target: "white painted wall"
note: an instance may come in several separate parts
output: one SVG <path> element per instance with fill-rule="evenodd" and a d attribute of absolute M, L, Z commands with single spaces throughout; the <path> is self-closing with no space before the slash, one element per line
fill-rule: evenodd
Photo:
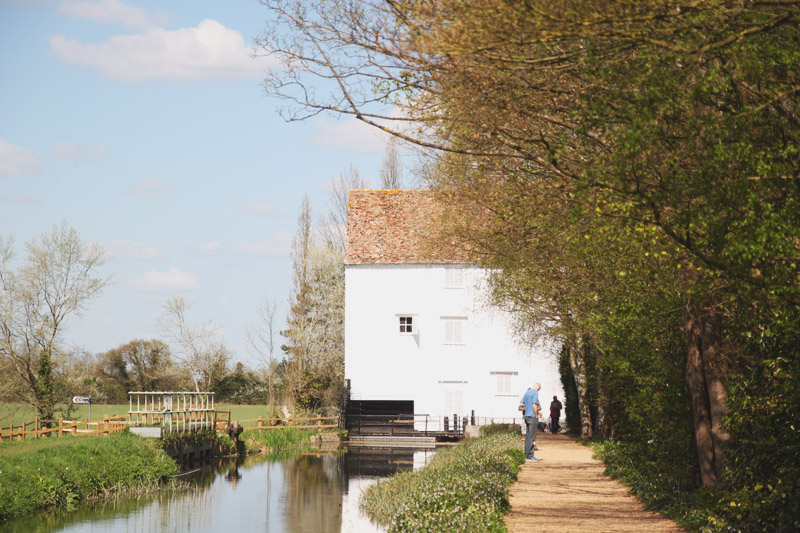
<path fill-rule="evenodd" d="M 516 407 L 523 393 L 537 381 L 543 385 L 540 394 L 542 406 L 547 409 L 554 393 L 564 400 L 557 368 L 557 349 L 531 349 L 516 343 L 510 331 L 508 314 L 484 306 L 480 286 L 485 277 L 484 270 L 474 267 L 464 268 L 464 288 L 445 288 L 445 265 L 348 265 L 346 269 L 345 376 L 351 383 L 351 399 L 356 400 L 413 400 L 416 414 L 429 414 L 436 419 L 456 413 L 463 417 L 474 410 L 476 417 L 496 418 L 520 418 Z M 464 317 L 463 345 L 445 345 L 445 325 L 443 317 Z M 399 333 L 399 315 L 412 315 L 418 331 L 412 335 Z M 508 380 L 508 391 L 498 390 L 498 379 Z M 501 378 L 494 373 L 515 373 Z"/>

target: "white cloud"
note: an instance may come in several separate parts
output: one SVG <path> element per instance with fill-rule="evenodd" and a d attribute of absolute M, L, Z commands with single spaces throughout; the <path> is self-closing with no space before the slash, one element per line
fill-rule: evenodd
<path fill-rule="evenodd" d="M 107 156 L 108 152 L 106 148 L 101 146 L 85 146 L 73 143 L 65 142 L 58 142 L 52 150 L 51 155 L 58 158 L 72 161 L 78 163 L 90 162 L 97 159 Z"/>
<path fill-rule="evenodd" d="M 224 80 L 261 78 L 264 70 L 274 62 L 262 57 L 253 57 L 254 49 L 247 45 L 239 32 L 228 28 L 216 21 L 208 19 L 201 22 L 197 27 L 168 30 L 161 28 L 148 28 L 144 32 L 133 35 L 118 35 L 103 43 L 82 43 L 61 35 L 52 36 L 50 40 L 53 50 L 60 59 L 68 63 L 95 67 L 106 77 L 127 82 L 155 79 L 166 80 L 190 80 L 203 79 Z"/>
<path fill-rule="evenodd" d="M 76 18 L 86 19 L 105 24 L 113 24 L 131 28 L 145 28 L 165 23 L 168 18 L 166 14 L 158 10 L 150 12 L 144 9 L 126 4 L 118 0 L 103 0 L 97 1 L 75 0 L 64 0 L 59 6 L 59 11 L 69 16 Z"/>
<path fill-rule="evenodd" d="M 40 170 L 41 166 L 40 162 L 35 153 L 25 148 L 11 144 L 0 138 L 0 175 L 12 176 L 27 175 L 34 174 Z"/>
<path fill-rule="evenodd" d="M 269 202 L 250 202 L 239 205 L 238 211 L 245 214 L 268 215 L 268 216 L 278 214 L 279 210 L 279 205 Z"/>
<path fill-rule="evenodd" d="M 42 203 L 39 198 L 21 195 L 13 195 L 7 196 L 2 200 L 7 203 L 20 204 L 35 205 L 39 205 Z"/>
<path fill-rule="evenodd" d="M 197 289 L 199 285 L 198 278 L 192 274 L 174 267 L 164 272 L 152 270 L 133 281 L 134 288 L 144 291 L 161 291 L 190 290 Z"/>
<path fill-rule="evenodd" d="M 217 241 L 211 241 L 213 242 L 204 243 L 195 247 L 190 248 L 189 252 L 195 255 L 206 256 L 211 256 L 220 254 L 223 250 L 223 246 Z"/>
<path fill-rule="evenodd" d="M 333 122 L 323 119 L 316 120 L 313 124 L 315 132 L 309 140 L 314 143 L 325 146 L 349 148 L 364 152 L 383 152 L 386 146 L 387 134 L 354 118 L 348 120 Z"/>
<path fill-rule="evenodd" d="M 115 239 L 103 245 L 106 251 L 115 259 L 127 259 L 154 260 L 162 257 L 161 252 L 154 248 L 146 246 L 142 243 L 138 242 L 129 241 L 121 239 Z"/>
<path fill-rule="evenodd" d="M 189 248 L 188 252 L 197 256 L 213 256 L 225 253 L 231 253 L 241 255 L 267 257 L 285 257 L 289 252 L 291 247 L 292 237 L 290 233 L 283 231 L 272 231 L 263 241 L 242 241 L 232 244 L 224 245 L 216 241 L 205 243 Z"/>
<path fill-rule="evenodd" d="M 278 257 L 286 256 L 289 252 L 291 248 L 292 234 L 282 231 L 272 231 L 265 240 L 256 242 L 243 241 L 235 244 L 231 247 L 231 251 L 238 254 L 247 255 Z"/>
<path fill-rule="evenodd" d="M 172 190 L 173 188 L 170 184 L 158 181 L 151 178 L 148 178 L 141 181 L 134 183 L 130 190 L 131 194 L 149 199 L 157 199 L 161 198 L 161 192 Z"/>

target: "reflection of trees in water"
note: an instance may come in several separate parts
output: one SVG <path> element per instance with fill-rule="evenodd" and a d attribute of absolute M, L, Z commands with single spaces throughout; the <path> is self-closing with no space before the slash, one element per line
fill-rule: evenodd
<path fill-rule="evenodd" d="M 250 457 L 237 460 L 221 459 L 194 472 L 175 479 L 189 487 L 181 490 L 168 490 L 149 496 L 81 504 L 73 511 L 57 510 L 39 513 L 4 523 L 0 529 L 12 531 L 53 531 L 79 522 L 94 524 L 106 531 L 214 531 L 231 522 L 219 505 L 227 499 L 219 496 L 236 489 L 235 499 L 228 499 L 236 512 L 259 515 L 265 531 L 340 533 L 344 523 L 342 508 L 351 478 L 382 477 L 399 471 L 410 470 L 414 456 L 414 450 L 402 449 L 351 448 L 346 455 L 306 455 L 291 457 Z M 246 492 L 253 482 L 266 484 L 266 499 L 263 492 Z"/>
<path fill-rule="evenodd" d="M 341 509 L 343 492 L 346 488 L 346 480 L 343 472 L 341 457 L 333 456 L 304 455 L 284 462 L 285 498 L 285 514 L 288 531 L 293 532 L 313 531 L 323 533 L 337 533 L 341 531 L 342 518 Z"/>

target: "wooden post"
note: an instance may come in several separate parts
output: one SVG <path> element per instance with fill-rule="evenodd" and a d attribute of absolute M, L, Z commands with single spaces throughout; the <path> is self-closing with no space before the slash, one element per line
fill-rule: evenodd
<path fill-rule="evenodd" d="M 262 428 L 262 416 L 259 416 L 258 419 L 258 421 L 257 427 L 260 431 Z"/>
<path fill-rule="evenodd" d="M 63 436 L 63 418 L 60 418 L 59 420 L 58 435 L 59 437 Z"/>
<path fill-rule="evenodd" d="M 39 418 L 37 417 L 35 421 L 35 431 L 34 438 L 37 439 L 39 438 Z"/>
<path fill-rule="evenodd" d="M 103 431 L 106 436 L 110 435 L 109 426 L 109 416 L 108 414 L 104 414 Z"/>

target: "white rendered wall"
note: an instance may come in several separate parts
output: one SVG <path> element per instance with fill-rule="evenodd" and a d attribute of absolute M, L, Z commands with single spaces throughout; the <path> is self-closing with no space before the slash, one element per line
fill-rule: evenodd
<path fill-rule="evenodd" d="M 563 400 L 563 393 L 557 368 L 556 349 L 532 349 L 517 344 L 509 327 L 509 318 L 505 313 L 485 306 L 478 287 L 484 278 L 484 271 L 475 267 L 464 268 L 464 288 L 445 288 L 445 267 L 441 265 L 350 265 L 346 267 L 345 377 L 350 380 L 352 400 L 413 400 L 415 413 L 428 414 L 435 418 L 454 415 L 469 416 L 474 409 L 476 417 L 498 419 L 520 417 L 516 407 L 522 394 L 537 381 L 543 386 L 540 395 L 542 405 L 546 410 L 554 394 Z M 445 344 L 444 317 L 465 318 L 462 345 Z M 400 334 L 399 315 L 413 315 L 417 330 L 415 335 Z M 498 375 L 509 381 L 510 390 L 498 390 Z"/>

